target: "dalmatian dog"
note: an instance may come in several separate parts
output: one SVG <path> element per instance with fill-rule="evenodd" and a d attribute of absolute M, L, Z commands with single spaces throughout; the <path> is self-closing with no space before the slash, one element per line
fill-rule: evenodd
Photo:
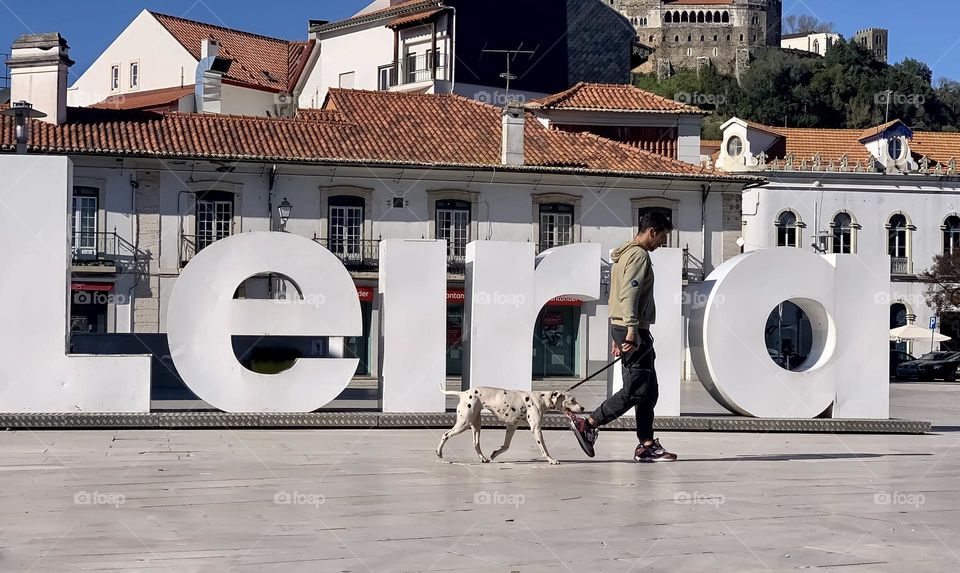
<path fill-rule="evenodd" d="M 474 443 L 475 450 L 481 462 L 486 463 L 507 451 L 518 425 L 525 420 L 529 426 L 544 458 L 553 466 L 560 463 L 550 455 L 544 443 L 541 425 L 543 415 L 550 411 L 582 413 L 585 408 L 577 402 L 575 397 L 565 392 L 537 392 L 508 390 L 490 387 L 480 387 L 460 392 L 448 391 L 441 384 L 440 391 L 447 395 L 458 395 L 460 399 L 457 409 L 457 421 L 454 427 L 443 434 L 436 452 L 442 460 L 442 448 L 449 438 L 465 431 L 469 427 L 473 429 Z M 503 445 L 493 453 L 489 459 L 482 453 L 480 445 L 481 412 L 485 408 L 506 424 L 506 432 Z"/>

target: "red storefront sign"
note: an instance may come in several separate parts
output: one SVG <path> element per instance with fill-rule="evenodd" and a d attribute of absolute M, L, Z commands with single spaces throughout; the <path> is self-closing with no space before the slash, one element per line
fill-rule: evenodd
<path fill-rule="evenodd" d="M 114 290 L 114 283 L 89 283 L 73 282 L 71 285 L 71 290 L 76 291 L 87 291 L 108 292 Z"/>
<path fill-rule="evenodd" d="M 561 296 L 553 299 L 548 304 L 552 306 L 559 306 L 578 307 L 582 306 L 582 301 L 572 297 Z M 446 302 L 449 304 L 464 304 L 465 296 L 463 289 L 448 289 L 446 293 Z M 361 302 L 373 302 L 375 295 L 376 287 L 357 286 L 357 292 Z M 74 290 L 86 290 L 84 289 L 78 289 L 74 288 Z"/>

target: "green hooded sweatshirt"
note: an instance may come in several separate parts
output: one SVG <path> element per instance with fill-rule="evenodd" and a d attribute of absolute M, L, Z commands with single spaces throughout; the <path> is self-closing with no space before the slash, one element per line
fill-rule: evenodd
<path fill-rule="evenodd" d="M 609 307 L 609 318 L 614 325 L 644 329 L 655 323 L 656 315 L 653 293 L 654 285 L 654 270 L 648 252 L 631 241 L 617 248 L 612 255 L 611 283 L 608 303 Z"/>

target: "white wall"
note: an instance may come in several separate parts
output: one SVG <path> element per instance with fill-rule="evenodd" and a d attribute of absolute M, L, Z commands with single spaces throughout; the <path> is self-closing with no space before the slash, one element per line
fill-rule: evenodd
<path fill-rule="evenodd" d="M 276 114 L 276 94 L 269 92 L 251 89 L 233 85 L 224 82 L 222 86 L 221 114 L 265 116 L 267 111 L 272 115 Z"/>
<path fill-rule="evenodd" d="M 818 228 L 832 234 L 829 224 L 838 212 L 847 211 L 862 228 L 856 231 L 855 245 L 858 253 L 888 253 L 888 232 L 885 226 L 893 214 L 901 211 L 916 230 L 909 233 L 908 243 L 915 275 L 930 267 L 935 256 L 942 253 L 942 232 L 940 227 L 948 215 L 960 213 L 960 183 L 932 176 L 890 176 L 878 174 L 850 174 L 806 173 L 789 175 L 764 173 L 772 180 L 768 186 L 747 191 L 744 195 L 745 231 L 746 251 L 776 246 L 777 236 L 774 221 L 782 210 L 791 208 L 807 226 L 801 230 L 799 243 L 803 249 L 809 249 L 817 226 L 817 211 L 821 213 Z M 924 327 L 933 313 L 924 300 L 925 285 L 917 282 L 898 281 L 890 282 L 891 303 L 903 302 L 909 311 L 917 315 L 916 325 Z M 814 181 L 820 181 L 823 187 L 814 187 Z M 751 216 L 755 209 L 758 215 Z"/>
<path fill-rule="evenodd" d="M 304 108 L 316 108 L 321 106 L 329 89 L 339 87 L 339 78 L 342 73 L 355 72 L 354 89 L 376 90 L 378 86 L 378 68 L 393 62 L 394 32 L 385 27 L 385 20 L 344 30 L 326 33 L 317 38 L 320 54 L 312 70 L 306 71 L 308 77 L 299 98 L 299 107 Z"/>
<path fill-rule="evenodd" d="M 86 106 L 102 101 L 110 96 L 185 85 L 193 85 L 197 62 L 181 44 L 148 12 L 144 9 L 77 80 L 68 91 L 68 105 L 76 107 Z M 129 67 L 132 61 L 140 61 L 140 77 L 139 88 L 135 90 L 130 89 Z M 111 91 L 111 66 L 120 64 L 120 90 Z"/>

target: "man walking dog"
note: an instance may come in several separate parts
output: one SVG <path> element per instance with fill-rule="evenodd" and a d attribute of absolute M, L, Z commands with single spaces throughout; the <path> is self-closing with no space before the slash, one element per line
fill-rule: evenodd
<path fill-rule="evenodd" d="M 608 305 L 611 328 L 613 357 L 622 356 L 623 388 L 605 401 L 587 418 L 571 414 L 571 426 L 587 456 L 593 457 L 598 427 L 609 423 L 635 408 L 638 442 L 633 459 L 638 462 L 676 461 L 677 456 L 665 450 L 653 434 L 654 409 L 659 395 L 654 363 L 655 355 L 649 328 L 655 322 L 656 314 L 653 295 L 654 273 L 649 253 L 664 245 L 673 225 L 663 214 L 653 211 L 643 215 L 639 223 L 639 231 L 633 240 L 615 250 L 612 257 L 613 264 Z"/>

